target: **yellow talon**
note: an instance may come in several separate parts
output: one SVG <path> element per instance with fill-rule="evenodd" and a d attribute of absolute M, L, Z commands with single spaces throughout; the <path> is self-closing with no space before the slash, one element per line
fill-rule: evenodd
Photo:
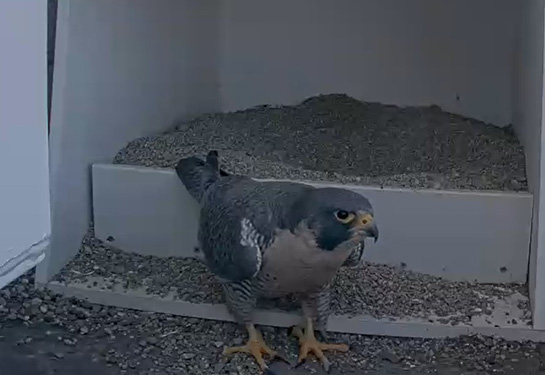
<path fill-rule="evenodd" d="M 253 324 L 248 324 L 246 327 L 249 334 L 249 338 L 247 342 L 244 346 L 230 347 L 225 347 L 223 351 L 223 355 L 227 356 L 236 353 L 244 353 L 252 355 L 263 372 L 268 368 L 263 358 L 263 354 L 265 354 L 272 358 L 279 357 L 276 351 L 272 350 L 264 341 L 261 334 L 257 330 Z"/>
<path fill-rule="evenodd" d="M 347 352 L 349 349 L 348 345 L 344 344 L 337 344 L 321 343 L 315 338 L 312 320 L 313 319 L 307 318 L 306 325 L 304 334 L 300 327 L 294 327 L 292 331 L 292 335 L 298 338 L 300 347 L 299 353 L 298 364 L 302 364 L 307 358 L 309 353 L 313 353 L 321 363 L 325 370 L 329 372 L 330 362 L 324 354 L 323 351 L 332 350 L 343 352 Z"/>

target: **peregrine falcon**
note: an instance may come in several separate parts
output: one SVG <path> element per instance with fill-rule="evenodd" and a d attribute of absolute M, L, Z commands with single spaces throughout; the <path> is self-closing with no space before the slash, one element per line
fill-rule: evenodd
<path fill-rule="evenodd" d="M 313 353 L 327 370 L 330 364 L 323 352 L 327 350 L 349 351 L 348 345 L 322 343 L 316 339 L 314 331 L 325 332 L 330 309 L 330 285 L 337 271 L 343 266 L 357 266 L 361 261 L 365 237 L 377 239 L 379 234 L 371 203 L 360 194 L 341 188 L 317 188 L 301 183 L 274 181 L 267 182 L 257 181 L 245 176 L 230 174 L 220 169 L 217 151 L 209 151 L 205 161 L 194 156 L 181 159 L 176 167 L 176 173 L 187 190 L 200 204 L 200 219 L 198 233 L 199 246 L 207 266 L 222 284 L 228 309 L 238 323 L 245 324 L 249 337 L 245 346 L 225 348 L 224 355 L 240 352 L 251 354 L 264 372 L 268 367 L 262 355 L 282 358 L 267 345 L 253 323 L 252 316 L 257 298 L 275 298 L 291 295 L 302 296 L 303 321 L 301 326 L 292 329 L 292 334 L 300 340 L 299 363 L 305 360 L 309 353 Z"/>

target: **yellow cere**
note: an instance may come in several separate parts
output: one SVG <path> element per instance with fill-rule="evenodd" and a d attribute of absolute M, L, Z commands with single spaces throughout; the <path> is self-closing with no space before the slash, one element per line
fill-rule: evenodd
<path fill-rule="evenodd" d="M 362 225 L 367 225 L 373 222 L 373 217 L 369 214 L 365 214 L 359 217 Z"/>

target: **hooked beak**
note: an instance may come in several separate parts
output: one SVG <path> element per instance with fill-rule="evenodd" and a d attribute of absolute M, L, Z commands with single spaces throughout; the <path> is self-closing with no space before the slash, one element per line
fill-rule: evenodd
<path fill-rule="evenodd" d="M 366 230 L 367 237 L 371 237 L 374 238 L 374 239 L 375 244 L 378 240 L 379 236 L 379 231 L 377 226 L 376 223 L 373 222 L 371 226 L 368 228 Z"/>

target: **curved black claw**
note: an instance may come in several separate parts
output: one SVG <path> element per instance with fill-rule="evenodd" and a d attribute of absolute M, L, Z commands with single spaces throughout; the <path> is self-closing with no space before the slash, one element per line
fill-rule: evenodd
<path fill-rule="evenodd" d="M 292 336 L 293 332 L 293 331 L 297 326 L 294 325 L 294 326 L 289 327 L 288 330 L 288 336 Z"/>
<path fill-rule="evenodd" d="M 296 369 L 300 367 L 306 363 L 306 359 L 304 359 L 300 361 L 294 366 L 292 367 L 295 369 Z"/>
<path fill-rule="evenodd" d="M 272 359 L 278 359 L 283 362 L 291 366 L 293 365 L 292 362 L 287 359 L 284 355 L 277 352 L 274 358 Z"/>

